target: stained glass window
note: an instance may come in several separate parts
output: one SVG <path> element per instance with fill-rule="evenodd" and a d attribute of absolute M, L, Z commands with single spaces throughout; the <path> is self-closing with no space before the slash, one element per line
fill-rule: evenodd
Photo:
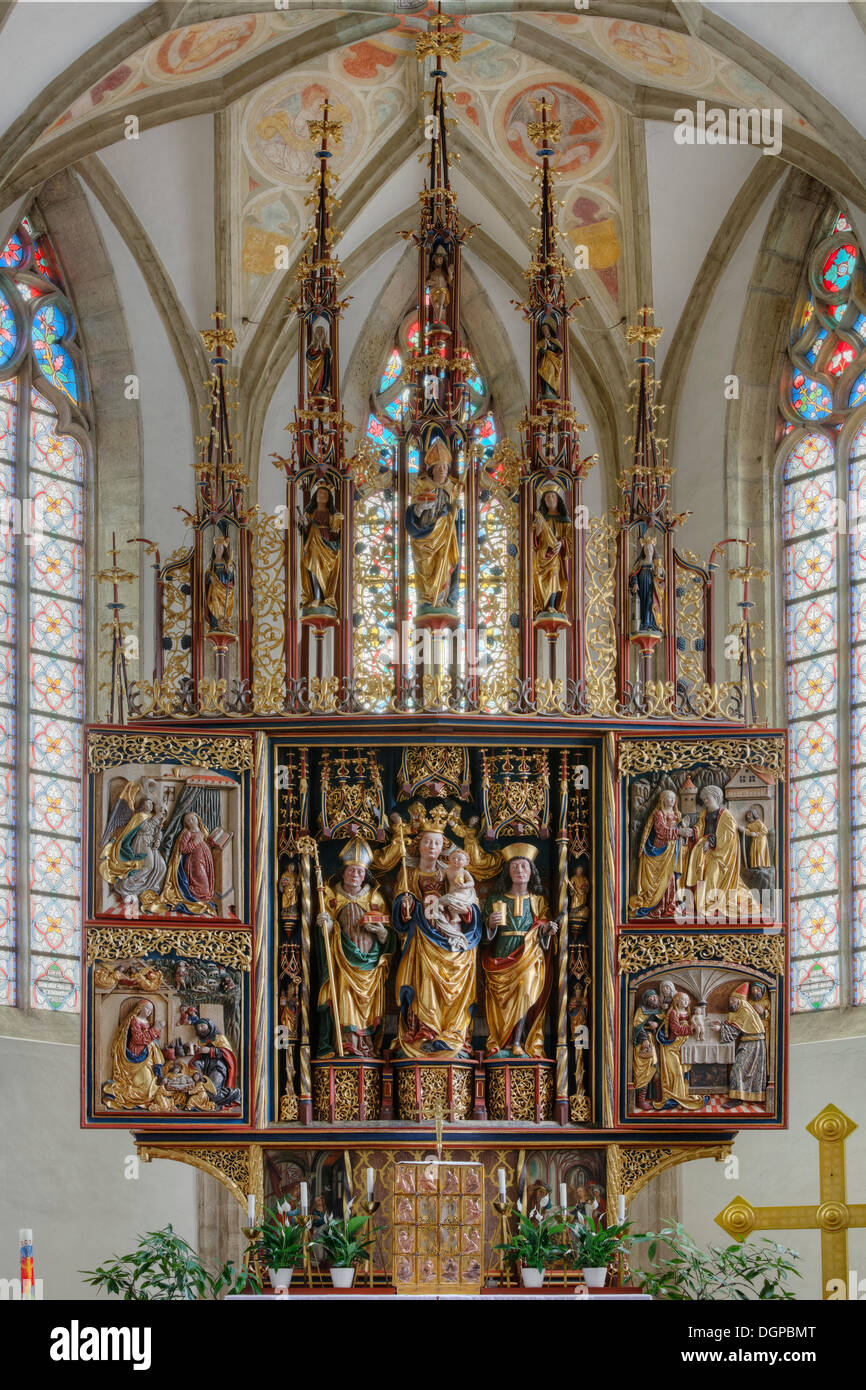
<path fill-rule="evenodd" d="M 84 376 L 72 312 L 53 250 L 26 218 L 0 253 L 0 1003 L 55 1012 L 77 1012 L 80 994 L 80 726 L 83 716 L 83 606 L 86 418 L 82 400 Z"/>
<path fill-rule="evenodd" d="M 400 477 L 410 492 L 419 467 L 418 445 L 411 431 L 412 389 L 403 378 L 407 361 L 419 348 L 419 320 L 414 311 L 402 321 L 375 380 L 365 434 L 373 448 L 370 470 L 359 482 L 355 502 L 355 556 L 354 569 L 355 673 L 359 682 L 391 675 L 390 664 L 397 660 L 399 627 L 405 635 L 414 632 L 416 600 L 411 547 L 404 547 L 405 580 L 399 586 L 400 540 L 397 506 Z M 517 529 L 517 513 L 499 478 L 486 471 L 499 437 L 488 385 L 469 346 L 462 348 L 466 363 L 463 421 L 473 441 L 480 445 L 478 492 L 479 515 L 477 569 L 478 653 L 485 642 L 500 651 L 517 611 L 514 537 Z M 404 665 L 411 678 L 420 652 L 414 641 L 405 636 Z M 463 546 L 459 606 L 462 631 L 466 600 L 466 550 Z M 426 389 L 436 390 L 435 375 Z"/>
<path fill-rule="evenodd" d="M 800 1012 L 866 1001 L 866 690 L 866 353 L 862 344 L 866 305 L 858 301 L 860 252 L 845 214 L 834 210 L 810 260 L 821 268 L 806 287 L 804 304 L 794 315 L 788 372 L 781 396 L 784 440 L 781 517 L 790 747 L 790 866 L 792 903 L 793 1008 Z"/>

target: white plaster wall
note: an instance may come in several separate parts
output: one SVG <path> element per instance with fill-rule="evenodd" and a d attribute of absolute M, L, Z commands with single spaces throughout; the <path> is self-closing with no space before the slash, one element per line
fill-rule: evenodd
<path fill-rule="evenodd" d="M 695 513 L 684 525 L 678 537 L 706 561 L 714 544 L 723 537 L 725 509 L 724 470 L 726 413 L 725 376 L 731 372 L 747 291 L 755 262 L 778 190 L 774 188 L 759 210 L 721 278 L 694 347 L 680 401 L 676 427 L 674 495 L 676 510 L 690 509 Z"/>
<path fill-rule="evenodd" d="M 151 0 L 77 0 L 73 2 L 16 3 L 3 29 L 1 42 L 4 53 L 15 53 L 18 60 L 4 65 L 3 81 L 0 85 L 0 129 L 4 129 L 36 98 L 46 85 L 61 73 L 92 45 L 97 43 L 117 27 L 148 6 Z M 70 89 L 69 102 L 78 96 L 80 91 Z"/>
<path fill-rule="evenodd" d="M 140 220 L 173 283 L 174 289 L 195 330 L 211 327 L 210 317 L 215 307 L 214 211 L 213 206 L 214 174 L 213 119 L 211 115 L 200 115 L 142 131 L 137 141 L 121 139 L 100 153 L 102 160 Z M 134 111 L 134 97 L 129 105 Z"/>
<path fill-rule="evenodd" d="M 339 207 L 335 215 L 337 227 L 344 232 L 336 248 L 342 262 L 368 238 L 376 234 L 382 226 L 403 209 L 412 209 L 406 224 L 407 231 L 417 220 L 417 198 L 421 186 L 422 174 L 414 153 L 378 187 L 368 203 L 349 225 L 344 227 Z M 341 190 L 339 184 L 335 192 L 339 198 Z"/>
<path fill-rule="evenodd" d="M 862 80 L 864 32 L 846 0 L 779 0 L 745 3 L 740 0 L 709 0 L 706 7 L 775 54 L 805 79 L 861 131 L 866 131 L 866 91 Z"/>
<path fill-rule="evenodd" d="M 158 543 L 163 561 L 186 539 L 182 517 L 175 508 L 180 504 L 192 508 L 194 488 L 195 435 L 201 432 L 203 418 L 192 420 L 189 402 L 165 328 L 135 260 L 97 199 L 86 189 L 90 205 L 112 263 L 127 324 L 135 371 L 139 381 L 142 434 L 144 494 L 142 517 L 143 535 Z M 137 679 L 151 680 L 153 664 L 153 595 L 149 584 L 142 598 L 141 660 L 137 671 L 132 663 L 129 674 Z M 129 537 L 117 537 L 122 545 Z"/>
<path fill-rule="evenodd" d="M 681 1222 L 699 1243 L 728 1244 L 728 1239 L 713 1218 L 738 1195 L 755 1206 L 818 1205 L 818 1143 L 804 1128 L 829 1102 L 835 1104 L 859 1125 L 847 1144 L 847 1187 L 849 1204 L 866 1202 L 866 1105 L 864 1101 L 863 1073 L 866 1060 L 866 1036 L 795 1044 L 790 1048 L 790 1128 L 784 1132 L 742 1132 L 733 1147 L 738 1161 L 738 1176 L 726 1179 L 726 1165 L 704 1158 L 681 1166 Z M 820 1232 L 797 1230 L 765 1234 L 801 1252 L 803 1279 L 790 1281 L 798 1298 L 818 1299 L 821 1295 Z M 866 1280 L 866 1228 L 849 1233 L 849 1267 Z"/>
<path fill-rule="evenodd" d="M 17 1278 L 18 1234 L 22 1227 L 33 1228 L 36 1275 L 43 1280 L 43 1295 L 46 1300 L 96 1298 L 97 1292 L 83 1282 L 78 1271 L 94 1268 L 112 1255 L 129 1253 L 136 1247 L 138 1234 L 169 1225 L 193 1245 L 197 1242 L 193 1169 L 187 1165 L 161 1160 L 139 1165 L 137 1178 L 125 1178 L 125 1159 L 136 1152 L 129 1132 L 79 1130 L 79 1084 L 80 1048 L 76 1045 L 28 1041 L 0 1036 L 0 1068 L 9 1083 L 4 1087 L 3 1124 L 0 1133 L 0 1277 Z"/>
<path fill-rule="evenodd" d="M 705 146 L 675 144 L 672 123 L 650 121 L 645 124 L 648 190 L 651 219 L 652 279 L 655 322 L 665 328 L 656 350 L 656 362 L 660 370 L 704 256 L 734 197 L 761 153 L 753 147 L 733 145 Z"/>

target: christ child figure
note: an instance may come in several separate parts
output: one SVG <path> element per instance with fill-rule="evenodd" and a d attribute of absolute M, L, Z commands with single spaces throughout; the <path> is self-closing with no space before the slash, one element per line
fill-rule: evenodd
<path fill-rule="evenodd" d="M 464 849 L 454 848 L 443 865 L 448 885 L 447 891 L 431 903 L 432 919 L 440 930 L 458 945 L 464 936 L 462 923 L 473 907 L 479 906 L 473 876 L 468 872 L 469 856 Z"/>

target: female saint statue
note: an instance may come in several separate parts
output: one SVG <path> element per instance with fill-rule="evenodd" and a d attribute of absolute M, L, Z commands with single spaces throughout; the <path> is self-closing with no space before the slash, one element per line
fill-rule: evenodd
<path fill-rule="evenodd" d="M 647 528 L 639 540 L 639 554 L 629 573 L 629 591 L 634 596 L 636 609 L 632 632 L 658 634 L 663 633 L 663 595 L 664 577 L 661 558 L 656 554 L 656 536 L 652 528 Z"/>
<path fill-rule="evenodd" d="M 402 1057 L 446 1060 L 471 1056 L 471 1031 L 476 999 L 476 952 L 481 936 L 481 916 L 478 906 L 467 906 L 456 925 L 450 923 L 447 931 L 435 922 L 438 900 L 448 894 L 450 887 L 442 857 L 446 844 L 444 830 L 449 812 L 439 805 L 421 822 L 417 859 L 408 861 L 393 906 L 393 924 L 403 943 L 396 981 L 398 1009 L 398 1044 Z"/>
<path fill-rule="evenodd" d="M 427 279 L 427 284 L 434 323 L 441 326 L 445 321 L 445 314 L 451 298 L 451 283 L 453 279 L 453 270 L 443 246 L 436 246 L 431 254 Z"/>
<path fill-rule="evenodd" d="M 573 556 L 573 530 L 561 484 L 553 481 L 544 481 L 538 489 L 538 505 L 533 517 L 533 604 L 535 616 L 545 612 L 564 612 L 568 585 L 569 563 Z"/>
<path fill-rule="evenodd" d="M 427 450 L 405 514 L 405 524 L 410 539 L 418 603 L 424 608 L 451 611 L 456 608 L 459 589 L 460 555 L 458 516 L 460 505 L 460 485 L 450 474 L 452 455 L 444 439 L 439 437 Z"/>
<path fill-rule="evenodd" d="M 517 841 L 501 851 L 507 864 L 492 888 L 485 907 L 485 934 L 488 941 L 481 954 L 486 984 L 486 1008 L 489 1033 L 487 1046 L 488 1056 L 544 1057 L 544 1010 L 551 990 L 553 945 L 557 924 L 548 918 L 548 908 L 534 861 L 538 852 L 535 846 Z"/>
<path fill-rule="evenodd" d="M 232 548 L 228 536 L 218 530 L 214 537 L 211 556 L 205 575 L 204 590 L 209 629 L 214 632 L 231 631 L 231 619 L 233 614 L 236 577 Z"/>
<path fill-rule="evenodd" d="M 301 518 L 300 523 L 304 538 L 301 561 L 302 610 L 327 610 L 336 615 L 338 611 L 341 564 L 341 529 L 343 517 L 335 508 L 331 485 L 318 480 L 314 486 L 312 498 Z"/>
<path fill-rule="evenodd" d="M 536 350 L 536 366 L 538 377 L 538 394 L 541 399 L 559 399 L 563 359 L 563 349 L 556 336 L 555 326 L 549 318 L 544 318 L 539 326 Z"/>
<path fill-rule="evenodd" d="M 103 1098 L 109 1110 L 144 1108 L 152 1101 L 158 1089 L 164 1057 L 157 1041 L 163 1026 L 156 1022 L 154 1002 L 150 1000 L 132 1000 L 123 1003 L 119 1025 L 111 1045 L 111 1078 L 103 1087 Z"/>
<path fill-rule="evenodd" d="M 307 399 L 319 396 L 331 397 L 331 372 L 332 354 L 327 323 L 321 319 L 317 319 L 310 325 L 306 355 Z"/>

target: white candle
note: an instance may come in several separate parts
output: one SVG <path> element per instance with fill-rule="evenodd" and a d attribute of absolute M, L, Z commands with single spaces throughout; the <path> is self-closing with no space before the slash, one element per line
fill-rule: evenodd
<path fill-rule="evenodd" d="M 249 1193 L 247 1202 L 248 1212 L 248 1225 L 252 1227 L 255 1223 L 255 1197 L 253 1193 Z"/>
<path fill-rule="evenodd" d="M 499 1200 L 504 1203 L 506 1200 L 506 1173 L 504 1168 L 501 1166 L 498 1170 L 498 1182 Z"/>
<path fill-rule="evenodd" d="M 366 1178 L 367 1198 L 368 1202 L 372 1202 L 374 1190 L 374 1169 L 368 1166 L 366 1170 Z"/>
<path fill-rule="evenodd" d="M 626 1209 L 625 1198 L 622 1194 L 618 1196 L 617 1203 L 617 1223 L 622 1224 L 626 1221 Z"/>
<path fill-rule="evenodd" d="M 561 1182 L 559 1186 L 559 1193 L 560 1207 L 563 1211 L 568 1207 L 567 1195 L 567 1187 L 565 1182 Z"/>
<path fill-rule="evenodd" d="M 300 1206 L 301 1214 L 305 1215 L 308 1214 L 308 1186 L 306 1182 L 302 1181 L 300 1184 Z"/>

